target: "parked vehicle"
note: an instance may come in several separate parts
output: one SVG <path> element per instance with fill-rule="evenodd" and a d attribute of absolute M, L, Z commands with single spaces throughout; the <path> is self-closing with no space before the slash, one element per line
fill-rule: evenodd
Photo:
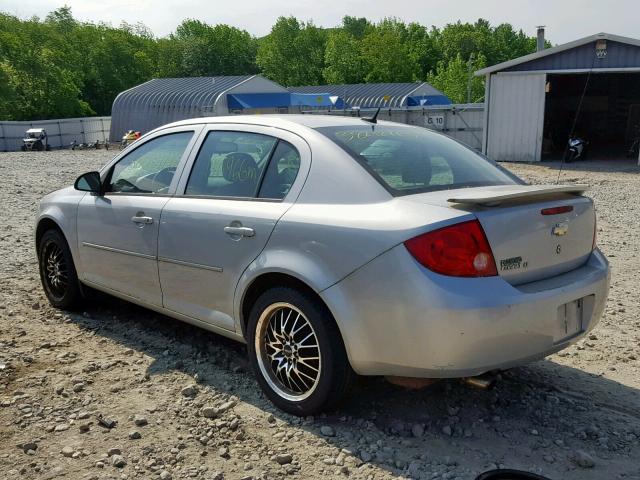
<path fill-rule="evenodd" d="M 134 142 L 140 138 L 141 134 L 139 131 L 129 130 L 123 135 L 120 148 L 122 149 Z"/>
<path fill-rule="evenodd" d="M 43 287 L 51 305 L 61 309 L 75 308 L 81 300 L 81 283 L 248 344 L 251 365 L 265 394 L 282 409 L 301 416 L 334 406 L 344 395 L 356 374 L 422 378 L 469 377 L 537 360 L 579 341 L 596 325 L 603 310 L 609 287 L 609 264 L 595 244 L 595 214 L 592 199 L 581 195 L 585 185 L 528 185 L 502 167 L 444 135 L 423 128 L 365 119 L 315 115 L 201 117 L 170 124 L 150 132 L 99 171 L 82 174 L 73 186 L 45 196 L 40 203 L 35 238 Z"/>
<path fill-rule="evenodd" d="M 79 143 L 75 140 L 73 140 L 70 145 L 70 149 L 74 150 L 99 149 L 103 147 L 107 150 L 109 149 L 109 145 L 108 141 L 100 142 L 98 139 L 92 142 L 84 143 Z"/>
<path fill-rule="evenodd" d="M 41 128 L 31 128 L 26 131 L 23 140 L 22 151 L 50 151 L 50 146 L 48 143 L 48 139 L 47 134 L 45 129 Z"/>
<path fill-rule="evenodd" d="M 582 160 L 586 159 L 588 142 L 582 138 L 577 136 L 573 136 L 568 140 L 568 144 L 567 149 L 565 153 L 565 160 L 568 164 L 573 161 Z"/>
<path fill-rule="evenodd" d="M 634 125 L 635 134 L 629 147 L 626 154 L 627 158 L 638 158 L 640 154 L 640 125 Z"/>

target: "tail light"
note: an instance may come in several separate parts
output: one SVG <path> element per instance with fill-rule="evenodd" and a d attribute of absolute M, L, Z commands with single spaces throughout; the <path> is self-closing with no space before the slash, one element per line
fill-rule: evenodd
<path fill-rule="evenodd" d="M 484 232 L 478 220 L 473 220 L 446 227 L 423 234 L 404 242 L 407 249 L 417 261 L 430 270 L 445 275 L 461 277 L 481 277 L 497 275 L 495 260 Z"/>

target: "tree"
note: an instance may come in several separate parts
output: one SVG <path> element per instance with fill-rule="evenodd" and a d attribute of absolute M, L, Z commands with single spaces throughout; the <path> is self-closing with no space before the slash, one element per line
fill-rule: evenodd
<path fill-rule="evenodd" d="M 408 45 L 405 41 L 406 29 L 402 23 L 387 19 L 379 24 L 363 38 L 361 50 L 366 73 L 364 78 L 365 82 L 411 82 L 419 78 L 420 66 L 412 55 Z"/>
<path fill-rule="evenodd" d="M 370 32 L 373 27 L 371 23 L 367 19 L 363 17 L 358 18 L 350 16 L 345 16 L 342 20 L 342 30 L 349 34 L 354 38 L 359 40 L 363 38 L 366 34 Z"/>
<path fill-rule="evenodd" d="M 65 5 L 49 13 L 46 17 L 45 22 L 54 26 L 59 30 L 63 32 L 70 32 L 78 25 L 72 14 L 70 6 Z"/>
<path fill-rule="evenodd" d="M 471 68 L 469 68 L 469 61 L 464 59 L 459 53 L 452 61 L 447 62 L 443 61 L 439 62 L 435 73 L 430 73 L 426 79 L 429 83 L 443 92 L 455 103 L 466 103 L 469 83 L 471 81 L 471 97 L 470 99 L 472 103 L 482 101 L 484 94 L 484 78 L 473 75 L 474 71 L 486 67 L 486 58 L 481 55 L 471 60 Z"/>
<path fill-rule="evenodd" d="M 313 85 L 321 83 L 323 78 L 322 74 L 324 66 L 325 34 L 311 23 L 300 22 L 294 17 L 279 17 L 268 36 L 262 39 L 258 48 L 256 62 L 265 76 L 285 86 Z"/>
<path fill-rule="evenodd" d="M 323 71 L 323 77 L 326 82 L 330 84 L 340 84 L 361 83 L 364 79 L 365 70 L 360 49 L 360 43 L 356 38 L 346 31 L 338 30 L 329 34 L 327 41 L 325 52 L 325 67 Z"/>
<path fill-rule="evenodd" d="M 222 24 L 212 27 L 198 20 L 187 19 L 178 26 L 175 36 L 170 37 L 169 41 L 163 42 L 163 48 L 171 54 L 172 69 L 177 70 L 178 76 L 197 76 L 238 75 L 256 72 L 255 59 L 257 47 L 255 39 L 246 31 Z"/>

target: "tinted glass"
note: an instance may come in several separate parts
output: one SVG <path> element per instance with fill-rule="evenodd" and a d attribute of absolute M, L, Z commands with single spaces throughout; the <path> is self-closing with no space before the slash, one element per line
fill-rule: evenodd
<path fill-rule="evenodd" d="M 292 145 L 287 142 L 280 140 L 273 154 L 263 180 L 259 194 L 260 198 L 283 199 L 289 191 L 298 173 L 300 166 L 300 157 L 298 152 Z"/>
<path fill-rule="evenodd" d="M 149 140 L 124 157 L 113 167 L 107 191 L 111 192 L 132 193 L 153 193 L 158 194 L 167 193 L 174 176 L 178 164 L 194 132 L 190 131 L 169 134 Z"/>
<path fill-rule="evenodd" d="M 444 136 L 422 128 L 414 127 L 379 125 L 365 125 L 342 127 L 322 127 L 317 129 L 336 143 L 362 164 L 383 186 L 394 195 L 403 195 L 428 191 L 467 187 L 509 184 L 520 183 L 515 176 L 468 148 Z"/>
<path fill-rule="evenodd" d="M 186 194 L 229 197 L 255 197 L 262 174 L 277 142 L 275 138 L 259 134 L 244 132 L 210 132 L 203 143 L 195 162 L 187 184 Z"/>

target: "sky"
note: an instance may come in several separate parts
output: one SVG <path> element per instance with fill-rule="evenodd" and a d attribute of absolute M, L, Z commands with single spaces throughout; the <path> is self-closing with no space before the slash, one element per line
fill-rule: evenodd
<path fill-rule="evenodd" d="M 600 32 L 604 32 L 639 38 L 640 0 L 513 0 L 509 1 L 487 0 L 300 0 L 180 0 L 176 1 L 148 0 L 0 0 L 0 10 L 24 18 L 34 15 L 44 17 L 48 12 L 66 4 L 70 6 L 75 17 L 83 21 L 108 22 L 116 26 L 123 20 L 130 23 L 143 22 L 158 36 L 164 36 L 172 32 L 184 18 L 196 18 L 211 24 L 224 23 L 244 29 L 257 36 L 264 36 L 278 17 L 292 15 L 301 20 L 312 20 L 317 26 L 330 27 L 339 25 L 342 17 L 348 15 L 367 18 L 374 21 L 393 16 L 408 22 L 413 21 L 429 26 L 434 25 L 440 27 L 458 20 L 472 22 L 481 17 L 489 20 L 492 25 L 507 22 L 533 36 L 537 25 L 546 25 L 546 38 L 555 45 Z"/>

